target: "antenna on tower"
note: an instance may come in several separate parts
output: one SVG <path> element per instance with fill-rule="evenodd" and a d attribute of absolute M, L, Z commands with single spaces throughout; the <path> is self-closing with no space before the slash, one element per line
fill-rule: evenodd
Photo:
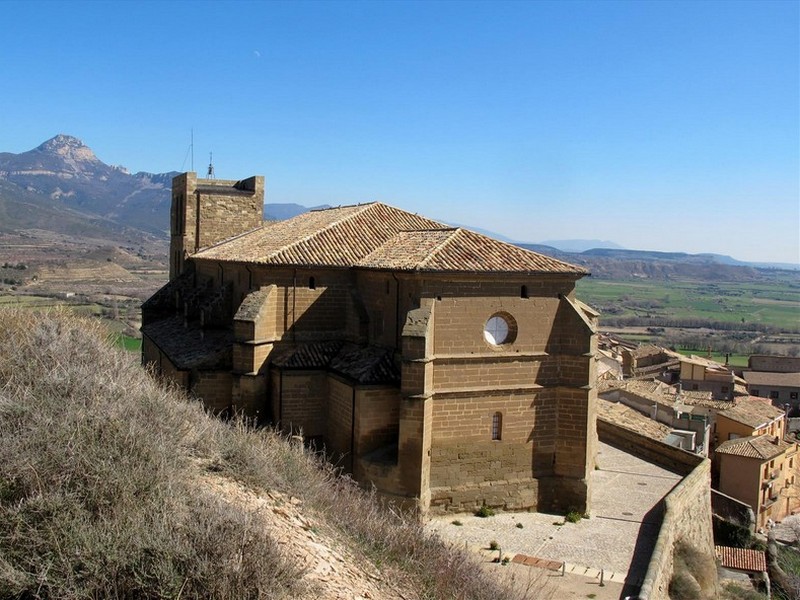
<path fill-rule="evenodd" d="M 191 138 L 190 142 L 191 156 L 191 172 L 194 172 L 194 156 L 193 152 L 194 148 L 193 139 L 193 128 L 191 128 Z"/>
<path fill-rule="evenodd" d="M 214 179 L 213 155 L 210 151 L 210 155 L 209 162 L 207 176 L 210 179 Z"/>

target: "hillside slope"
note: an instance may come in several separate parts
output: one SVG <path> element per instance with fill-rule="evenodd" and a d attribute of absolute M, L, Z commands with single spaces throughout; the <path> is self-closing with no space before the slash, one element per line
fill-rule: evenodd
<path fill-rule="evenodd" d="M 425 535 L 420 524 L 383 509 L 370 497 L 305 450 L 266 430 L 253 431 L 240 422 L 227 424 L 205 414 L 198 404 L 158 384 L 125 354 L 112 350 L 93 325 L 64 314 L 39 314 L 0 310 L 0 471 L 0 598 L 387 598 L 453 598 L 498 599 L 514 597 L 511 591 L 485 576 L 469 556 Z"/>

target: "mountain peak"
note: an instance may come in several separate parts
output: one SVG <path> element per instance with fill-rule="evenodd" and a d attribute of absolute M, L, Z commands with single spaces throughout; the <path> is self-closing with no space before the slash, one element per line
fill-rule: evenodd
<path fill-rule="evenodd" d="M 71 159 L 77 161 L 96 161 L 98 160 L 91 149 L 87 146 L 79 139 L 75 137 L 63 134 L 59 134 L 37 147 L 36 150 L 52 154 L 57 154 L 67 159 Z"/>

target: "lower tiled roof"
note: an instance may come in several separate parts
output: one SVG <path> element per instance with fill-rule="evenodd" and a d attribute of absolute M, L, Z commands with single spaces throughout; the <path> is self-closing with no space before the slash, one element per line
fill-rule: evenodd
<path fill-rule="evenodd" d="M 738 423 L 744 424 L 749 427 L 758 428 L 767 424 L 781 417 L 785 414 L 783 410 L 773 406 L 767 402 L 757 400 L 753 397 L 748 397 L 739 399 L 734 407 L 719 413 L 719 415 L 723 416 Z"/>
<path fill-rule="evenodd" d="M 652 439 L 663 442 L 671 432 L 670 428 L 623 404 L 609 401 L 602 398 L 598 398 L 597 405 L 597 414 L 599 418 L 611 423 L 636 432 Z"/>
<path fill-rule="evenodd" d="M 738 548 L 723 546 L 715 546 L 716 555 L 720 559 L 721 567 L 753 572 L 767 572 L 765 552 L 756 550 Z"/>
<path fill-rule="evenodd" d="M 758 459 L 762 462 L 773 458 L 782 454 L 793 445 L 774 436 L 764 435 L 758 435 L 745 438 L 739 438 L 725 441 L 718 446 L 715 451 L 718 454 L 724 454 Z"/>
<path fill-rule="evenodd" d="M 154 342 L 168 357 L 177 368 L 184 370 L 196 369 L 207 370 L 230 369 L 232 364 L 232 356 L 231 351 L 233 340 L 233 331 L 210 329 L 204 330 L 196 326 L 188 328 L 184 327 L 184 320 L 180 315 L 152 323 L 147 324 L 142 327 L 142 333 Z"/>
<path fill-rule="evenodd" d="M 360 346 L 339 341 L 327 341 L 302 345 L 277 351 L 271 362 L 277 367 L 289 369 L 324 369 L 343 376 L 363 385 L 376 384 L 398 384 L 400 379 L 400 374 L 394 362 L 392 350 L 374 346 Z"/>
<path fill-rule="evenodd" d="M 748 385 L 784 387 L 800 387 L 800 372 L 788 372 L 790 373 L 776 372 L 744 371 L 743 376 Z"/>

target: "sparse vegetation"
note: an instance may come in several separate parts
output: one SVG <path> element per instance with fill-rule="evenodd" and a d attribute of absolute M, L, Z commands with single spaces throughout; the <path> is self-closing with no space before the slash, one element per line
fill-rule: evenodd
<path fill-rule="evenodd" d="M 674 555 L 673 574 L 669 584 L 669 598 L 684 600 L 704 600 L 715 597 L 716 565 L 713 556 L 704 553 L 685 543 L 677 543 Z"/>
<path fill-rule="evenodd" d="M 750 584 L 744 584 L 740 585 L 734 582 L 726 582 L 722 584 L 721 597 L 722 600 L 768 600 L 766 595 L 751 588 L 745 587 Z"/>
<path fill-rule="evenodd" d="M 523 529 L 524 527 L 524 525 L 520 522 L 519 521 L 516 525 L 517 528 L 519 529 Z"/>
<path fill-rule="evenodd" d="M 495 515 L 495 510 L 485 505 L 483 505 L 473 513 L 478 517 L 483 518 L 491 517 Z"/>
<path fill-rule="evenodd" d="M 457 526 L 463 526 L 463 524 L 460 520 L 456 519 L 451 522 L 452 525 Z"/>
<path fill-rule="evenodd" d="M 581 519 L 588 518 L 588 514 L 577 510 L 571 509 L 566 514 L 564 518 L 565 522 L 578 523 Z"/>
<path fill-rule="evenodd" d="M 419 598 L 490 599 L 520 597 L 483 574 L 470 556 L 426 535 L 418 521 L 385 509 L 369 495 L 300 446 L 290 444 L 270 430 L 254 430 L 240 419 L 227 424 L 207 415 L 197 403 L 187 402 L 182 394 L 157 384 L 120 351 L 110 347 L 100 327 L 65 311 L 58 314 L 2 309 L 0 313 L 0 346 L 5 350 L 0 366 L 0 540 L 0 598 L 288 598 L 314 594 L 301 571 L 271 535 L 261 514 L 225 497 L 207 480 L 224 481 L 254 496 L 274 492 L 298 499 L 318 534 L 333 538 L 361 561 L 380 568 L 387 581 Z"/>

